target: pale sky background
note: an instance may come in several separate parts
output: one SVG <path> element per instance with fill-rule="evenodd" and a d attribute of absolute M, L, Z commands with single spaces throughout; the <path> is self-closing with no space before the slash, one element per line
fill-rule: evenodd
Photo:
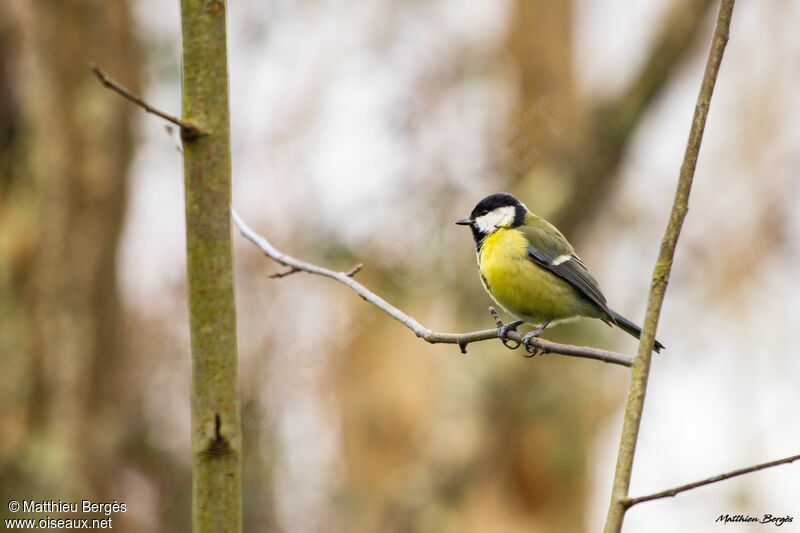
<path fill-rule="evenodd" d="M 300 2 L 241 0 L 228 5 L 235 207 L 253 228 L 269 228 L 268 238 L 287 252 L 308 252 L 306 239 L 318 231 L 360 253 L 360 259 L 408 270 L 408 255 L 433 261 L 437 252 L 418 243 L 433 241 L 459 262 L 473 262 L 472 251 L 450 226 L 485 194 L 503 188 L 503 178 L 492 171 L 488 150 L 514 97 L 500 66 L 484 65 L 481 58 L 502 45 L 510 8 L 505 1 L 465 3 L 452 0 L 400 3 L 388 1 Z M 800 292 L 797 275 L 800 258 L 800 210 L 793 208 L 800 200 L 800 4 L 791 0 L 764 2 L 741 0 L 736 6 L 730 40 L 712 105 L 690 205 L 660 323 L 659 336 L 669 349 L 654 360 L 630 494 L 647 493 L 800 451 L 800 360 L 792 334 L 800 328 Z M 622 182 L 580 251 L 621 313 L 640 321 L 649 279 L 669 210 L 707 50 L 706 39 L 691 61 L 685 63 L 640 126 L 621 164 Z M 259 316 L 259 305 L 279 303 L 290 313 L 329 317 L 305 340 L 294 340 L 293 361 L 276 361 L 265 381 L 279 400 L 266 402 L 279 415 L 279 437 L 290 454 L 275 481 L 279 518 L 286 531 L 310 531 L 324 523 L 325 490 L 336 478 L 337 422 L 326 415 L 318 387 L 326 363 L 317 343 L 350 324 L 351 318 L 334 312 L 343 293 L 326 281 L 306 281 L 279 288 L 270 303 L 257 295 L 239 297 L 242 352 L 262 338 L 288 335 Z M 126 303 L 162 317 L 187 316 L 181 296 L 185 271 L 181 158 L 162 123 L 142 113 L 139 119 L 140 147 L 134 162 L 129 211 L 121 250 L 120 269 Z M 625 531 L 666 532 L 712 530 L 719 514 L 793 515 L 796 521 L 781 530 L 800 528 L 800 467 L 792 464 L 635 507 L 626 518 Z M 581 95 L 613 94 L 636 69 L 669 1 L 576 0 L 576 73 Z M 142 41 L 159 46 L 147 65 L 146 99 L 158 108 L 179 112 L 179 5 L 142 0 L 135 3 Z M 587 529 L 597 530 L 605 517 L 621 425 L 621 410 L 595 438 L 592 455 L 593 488 Z M 168 445 L 179 450 L 188 444 L 188 355 L 169 407 L 152 405 L 153 423 L 180 427 Z M 450 85 L 424 109 L 415 109 L 420 84 L 466 53 L 476 56 L 476 72 Z M 780 217 L 783 245 L 765 258 L 751 257 L 749 228 L 768 215 Z M 750 265 L 735 296 L 716 290 L 740 262 Z M 445 201 L 455 208 L 442 220 L 425 215 Z M 633 354 L 636 344 L 625 337 L 618 348 Z M 236 236 L 235 261 L 249 245 Z M 296 290 L 313 291 L 314 296 L 297 303 Z M 764 526 L 735 526 L 737 531 L 764 531 Z M 413 132 L 407 127 L 408 113 L 417 113 Z M 176 327 L 175 337 L 188 340 L 188 332 Z"/>

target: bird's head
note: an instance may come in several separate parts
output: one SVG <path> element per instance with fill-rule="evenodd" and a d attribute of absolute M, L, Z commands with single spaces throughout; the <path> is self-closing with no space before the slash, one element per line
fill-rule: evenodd
<path fill-rule="evenodd" d="M 477 245 L 487 236 L 502 228 L 516 227 L 523 224 L 528 210 L 521 202 L 511 195 L 506 193 L 495 193 L 484 198 L 476 205 L 469 217 L 456 221 L 454 224 L 470 226 Z"/>

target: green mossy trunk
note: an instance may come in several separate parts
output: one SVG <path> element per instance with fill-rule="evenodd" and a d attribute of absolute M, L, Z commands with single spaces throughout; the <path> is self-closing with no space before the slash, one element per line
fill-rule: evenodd
<path fill-rule="evenodd" d="M 193 530 L 197 532 L 241 532 L 241 454 L 240 403 L 238 385 L 236 323 L 230 226 L 231 178 L 227 56 L 226 45 L 226 4 L 222 1 L 181 0 L 183 50 L 183 119 L 197 126 L 203 134 L 191 138 L 183 137 L 186 214 L 188 283 L 192 357 L 192 384 Z"/>

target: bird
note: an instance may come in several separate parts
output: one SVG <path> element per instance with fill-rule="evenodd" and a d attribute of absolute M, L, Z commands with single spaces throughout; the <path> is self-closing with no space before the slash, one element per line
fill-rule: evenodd
<path fill-rule="evenodd" d="M 476 246 L 478 269 L 483 286 L 495 302 L 517 320 L 498 327 L 498 336 L 506 343 L 506 334 L 526 322 L 538 327 L 522 337 L 522 343 L 530 353 L 536 353 L 529 343 L 551 324 L 567 322 L 583 317 L 596 318 L 611 326 L 616 326 L 638 339 L 641 335 L 641 327 L 610 308 L 597 282 L 566 238 L 554 225 L 530 212 L 524 204 L 510 194 L 501 192 L 489 195 L 478 202 L 468 217 L 455 221 L 457 225 L 470 226 Z M 656 339 L 653 348 L 657 353 L 665 347 Z"/>

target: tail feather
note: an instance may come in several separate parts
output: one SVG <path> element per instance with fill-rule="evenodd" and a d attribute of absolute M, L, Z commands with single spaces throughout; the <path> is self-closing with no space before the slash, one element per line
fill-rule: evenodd
<path fill-rule="evenodd" d="M 641 335 L 641 327 L 640 327 L 615 311 L 611 309 L 611 313 L 618 327 L 630 334 L 638 339 Z M 659 352 L 665 347 L 657 340 L 654 341 L 654 351 Z"/>

